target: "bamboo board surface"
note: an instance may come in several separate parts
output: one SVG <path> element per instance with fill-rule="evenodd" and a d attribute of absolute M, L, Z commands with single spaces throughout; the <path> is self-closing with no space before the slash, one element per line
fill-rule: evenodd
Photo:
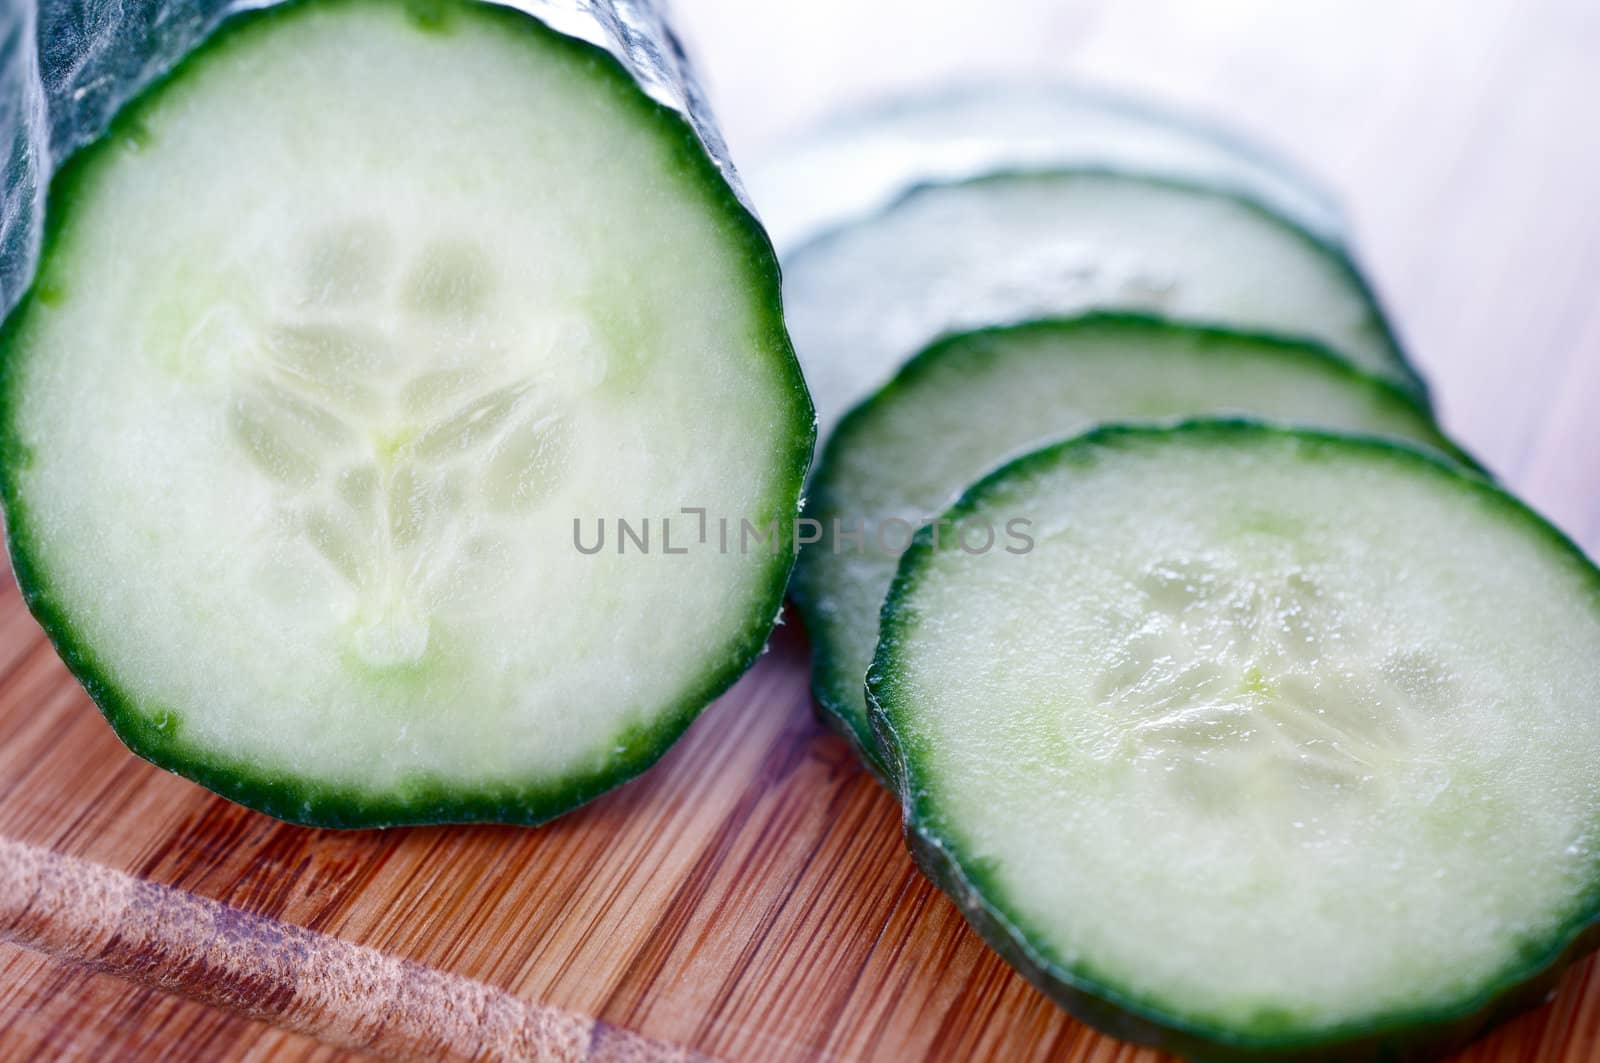
<path fill-rule="evenodd" d="M 803 633 L 787 625 L 754 671 L 707 712 L 662 764 L 635 783 L 539 831 L 491 827 L 340 833 L 299 829 L 244 811 L 125 753 L 31 622 L 8 575 L 0 592 L 0 1056 L 282 1059 L 483 1053 L 641 1059 L 944 1058 L 1154 1060 L 1156 1055 L 1099 1036 L 1066 1018 L 997 960 L 913 868 L 899 841 L 896 807 L 810 715 Z M 936 73 L 1063 72 L 1178 99 L 1282 146 L 1325 175 L 1351 207 L 1360 244 L 1452 431 L 1494 471 L 1595 554 L 1600 545 L 1600 121 L 1600 9 L 1581 0 L 1442 2 L 1163 2 L 927 4 L 678 0 L 680 21 L 707 74 L 736 153 L 848 96 L 917 83 Z M 1480 1040 L 1463 1058 L 1578 1062 L 1600 1058 L 1600 985 L 1590 961 L 1569 973 L 1554 1000 Z"/>

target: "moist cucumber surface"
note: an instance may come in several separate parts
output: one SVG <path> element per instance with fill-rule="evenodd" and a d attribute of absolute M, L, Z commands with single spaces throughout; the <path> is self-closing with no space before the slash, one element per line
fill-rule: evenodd
<path fill-rule="evenodd" d="M 1386 443 L 1228 422 L 1195 422 L 1170 429 L 1106 428 L 1020 458 L 973 487 L 946 516 L 974 522 L 1031 517 L 1036 547 L 1023 556 L 934 551 L 926 534 L 906 553 L 887 603 L 870 686 L 878 723 L 896 759 L 913 848 L 988 939 L 1065 1005 L 1115 1031 L 1205 1059 L 1327 1054 L 1392 1058 L 1450 1045 L 1547 989 L 1563 962 L 1592 943 L 1600 901 L 1600 574 L 1573 544 L 1489 482 Z"/>
<path fill-rule="evenodd" d="M 52 188 L 46 247 L 34 288 L 4 329 L 0 459 L 13 563 L 31 608 L 124 740 L 139 754 L 234 799 L 292 821 L 338 826 L 477 819 L 540 822 L 642 771 L 758 654 L 780 605 L 790 551 L 723 552 L 692 542 L 693 517 L 672 527 L 675 554 L 663 554 L 661 520 L 687 506 L 759 525 L 793 518 L 812 443 L 811 409 L 781 321 L 776 267 L 769 245 L 680 116 L 646 97 L 613 58 L 516 12 L 489 5 L 328 0 L 241 16 L 119 117 L 106 139 L 76 158 Z M 653 550 L 620 549 L 617 519 L 654 523 Z M 590 548 L 603 521 L 611 534 L 598 554 Z"/>
<path fill-rule="evenodd" d="M 760 207 L 763 221 L 782 253 L 823 230 L 882 208 L 917 183 L 957 180 L 1001 170 L 1095 166 L 1189 180 L 1245 192 L 1269 203 L 1328 241 L 1343 241 L 1346 225 L 1333 198 L 1297 168 L 1248 141 L 1183 112 L 1076 84 L 1003 82 L 898 98 L 835 116 L 740 163 L 740 173 Z"/>
<path fill-rule="evenodd" d="M 879 611 L 911 532 L 944 510 L 964 488 L 1014 454 L 1065 438 L 1099 421 L 1162 420 L 1231 412 L 1400 439 L 1455 454 L 1421 407 L 1404 390 L 1360 372 L 1318 347 L 1254 335 L 1178 325 L 1148 317 L 1097 314 L 958 334 L 935 344 L 910 361 L 887 386 L 844 418 L 823 451 L 809 486 L 806 515 L 821 523 L 821 539 L 803 547 L 791 585 L 791 595 L 801 609 L 812 645 L 814 693 L 824 713 L 880 775 L 888 769 L 871 731 L 863 685 L 878 635 Z M 1012 542 L 999 528 L 998 550 Z"/>
<path fill-rule="evenodd" d="M 905 359 L 940 335 L 953 331 L 1093 309 L 1134 310 L 1191 322 L 1310 339 L 1330 347 L 1357 365 L 1421 393 L 1421 383 L 1405 362 L 1372 293 L 1343 252 L 1254 201 L 1214 187 L 1130 174 L 1066 170 L 1032 174 L 1002 174 L 918 188 L 878 215 L 820 236 L 786 257 L 784 285 L 788 322 L 819 412 L 823 438 L 842 413 L 885 381 Z"/>

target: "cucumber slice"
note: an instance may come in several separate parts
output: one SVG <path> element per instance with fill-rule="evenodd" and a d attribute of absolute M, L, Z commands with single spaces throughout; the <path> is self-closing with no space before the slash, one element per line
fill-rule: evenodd
<path fill-rule="evenodd" d="M 788 320 L 826 436 L 839 415 L 882 383 L 906 357 L 945 332 L 1092 309 L 1136 310 L 1193 322 L 1311 339 L 1330 347 L 1361 367 L 1423 394 L 1419 378 L 1408 368 L 1371 292 L 1342 252 L 1254 202 L 1225 191 L 1163 179 L 1092 171 L 1064 171 L 1038 174 L 1007 174 L 917 189 L 871 220 L 835 230 L 786 258 L 784 287 Z"/>
<path fill-rule="evenodd" d="M 960 334 L 937 343 L 910 361 L 884 389 L 845 417 L 823 451 L 808 491 L 807 516 L 819 521 L 821 539 L 804 547 L 790 587 L 812 642 L 813 690 L 826 719 L 849 739 L 869 766 L 881 774 L 888 770 L 871 732 L 862 684 L 878 637 L 878 613 L 910 533 L 949 505 L 962 489 L 1009 456 L 1075 433 L 1098 421 L 1157 420 L 1229 412 L 1410 440 L 1459 457 L 1412 398 L 1391 384 L 1362 374 L 1320 348 L 1261 336 L 1176 325 L 1152 318 L 1098 314 Z M 836 533 L 861 525 L 860 542 Z"/>
<path fill-rule="evenodd" d="M 1254 143 L 1179 110 L 1113 94 L 1097 87 L 1071 84 L 998 83 L 893 99 L 831 118 L 741 162 L 740 171 L 780 252 L 840 223 L 869 215 L 921 182 L 961 180 L 1000 170 L 1090 167 L 1151 174 L 1233 189 L 1268 203 L 1326 241 L 1343 242 L 1346 225 L 1335 199 L 1306 174 Z"/>
<path fill-rule="evenodd" d="M 456 820 L 542 821 L 642 771 L 759 653 L 779 608 L 790 551 L 694 546 L 692 517 L 674 523 L 667 557 L 660 519 L 691 505 L 735 522 L 792 522 L 813 440 L 810 407 L 782 323 L 771 247 L 679 114 L 650 99 L 609 55 L 504 7 L 436 2 L 416 16 L 401 4 L 339 0 L 280 7 L 230 23 L 57 178 L 40 276 L 4 334 L 0 464 L 14 565 L 32 610 L 133 751 L 233 799 L 294 822 L 343 827 Z M 619 540 L 618 518 L 655 523 L 649 553 Z M 605 521 L 613 536 L 598 555 L 582 553 Z"/>
<path fill-rule="evenodd" d="M 883 613 L 883 633 L 870 680 L 876 722 L 897 763 L 910 838 L 924 865 L 992 944 L 1067 1008 L 1116 1033 L 1200 1058 L 1404 1058 L 1450 1045 L 1547 990 L 1563 963 L 1592 944 L 1600 899 L 1600 571 L 1548 524 L 1485 480 L 1384 442 L 1226 422 L 1195 422 L 1170 429 L 1109 427 L 1018 459 L 975 486 L 944 516 L 973 524 L 1031 518 L 1036 546 L 1024 555 L 936 550 L 925 532 L 905 555 Z"/>

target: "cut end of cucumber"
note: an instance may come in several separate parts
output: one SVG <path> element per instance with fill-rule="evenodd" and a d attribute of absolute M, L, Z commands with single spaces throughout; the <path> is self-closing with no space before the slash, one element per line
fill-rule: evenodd
<path fill-rule="evenodd" d="M 650 100 L 611 57 L 514 11 L 473 3 L 433 3 L 420 23 L 403 4 L 331 0 L 240 16 L 137 103 L 56 181 L 40 281 L 4 332 L 4 484 L 15 567 L 42 622 L 119 731 L 140 754 L 285 819 L 340 826 L 464 819 L 542 820 L 643 770 L 758 654 L 782 595 L 788 551 L 663 553 L 661 522 L 686 507 L 759 526 L 792 518 L 813 439 L 810 406 L 784 331 L 771 249 L 680 115 Z M 654 523 L 654 549 L 580 551 L 598 525 Z"/>
<path fill-rule="evenodd" d="M 879 773 L 887 770 L 869 723 L 863 682 L 878 635 L 878 614 L 909 531 L 937 515 L 968 485 L 1012 455 L 1067 437 L 1101 421 L 1157 421 L 1232 413 L 1398 439 L 1450 454 L 1459 453 L 1439 433 L 1422 407 L 1399 387 L 1361 373 L 1322 348 L 1263 336 L 1179 325 L 1148 317 L 1096 314 L 1078 318 L 1040 321 L 948 337 L 917 356 L 879 393 L 846 416 L 822 453 L 809 490 L 808 515 L 822 522 L 822 538 L 802 551 L 792 586 L 813 643 L 813 688 L 823 710 Z M 846 525 L 864 529 L 856 542 L 835 533 Z M 904 522 L 905 536 L 893 534 L 894 522 Z"/>
<path fill-rule="evenodd" d="M 1068 1006 L 1143 1038 L 1206 1057 L 1365 1045 L 1375 1053 L 1426 1046 L 1479 1028 L 1499 1004 L 1548 983 L 1596 919 L 1600 890 L 1600 572 L 1554 530 L 1487 482 L 1386 443 L 1221 421 L 1167 429 L 1106 428 L 1017 460 L 970 490 L 948 517 L 992 520 L 1024 512 L 1035 522 L 1036 548 L 1022 557 L 933 550 L 925 535 L 905 556 L 888 603 L 870 685 L 924 860 L 994 942 Z"/>

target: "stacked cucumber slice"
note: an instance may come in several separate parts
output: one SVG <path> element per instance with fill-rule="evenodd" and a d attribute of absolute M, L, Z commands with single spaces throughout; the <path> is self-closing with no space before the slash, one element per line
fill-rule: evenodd
<path fill-rule="evenodd" d="M 1344 249 L 1265 197 L 1166 173 L 1104 168 L 972 175 L 915 189 L 887 208 L 799 246 L 789 257 L 785 288 L 796 342 L 829 435 L 808 493 L 821 538 L 804 548 L 791 589 L 813 642 L 813 686 L 822 712 L 901 798 L 912 852 L 988 941 L 1049 995 L 1103 1029 L 1200 1058 L 1395 1058 L 1441 1050 L 1545 992 L 1565 962 L 1594 943 L 1600 898 L 1600 573 L 1573 544 L 1491 482 L 1433 425 L 1422 386 Z"/>
<path fill-rule="evenodd" d="M 1322 239 L 1341 243 L 1346 226 L 1334 197 L 1299 168 L 1197 115 L 1184 114 L 1081 84 L 1001 81 L 888 100 L 863 110 L 834 117 L 741 162 L 740 171 L 760 205 L 762 218 L 782 253 L 823 231 L 878 211 L 914 186 L 932 181 L 950 182 L 994 172 L 1072 168 L 1155 173 L 1213 187 L 1236 190 L 1289 216 Z"/>
<path fill-rule="evenodd" d="M 1198 422 L 1167 428 L 1106 428 L 1020 458 L 970 489 L 945 518 L 978 524 L 1031 514 L 1036 547 L 1021 557 L 934 549 L 927 533 L 907 552 L 888 598 L 870 686 L 880 732 L 895 764 L 914 850 L 987 938 L 1056 999 L 1116 1031 L 1199 1058 L 1328 1057 L 1396 1058 L 1450 1045 L 1548 989 L 1560 964 L 1593 939 L 1600 883 L 1600 572 L 1548 525 L 1486 481 L 1391 443 L 1241 423 Z"/>
<path fill-rule="evenodd" d="M 862 684 L 877 636 L 878 613 L 911 532 L 958 495 L 964 487 L 1010 456 L 1106 420 L 1178 418 L 1207 413 L 1240 413 L 1393 437 L 1456 455 L 1415 400 L 1400 387 L 1357 370 L 1322 347 L 1250 334 L 1176 324 L 1156 318 L 1099 314 L 956 334 L 917 354 L 881 391 L 851 411 L 829 438 L 808 491 L 807 514 L 821 523 L 821 538 L 802 552 L 790 590 L 806 619 L 814 657 L 813 688 L 820 704 L 876 771 L 886 766 L 872 736 Z"/>
<path fill-rule="evenodd" d="M 654 100 L 610 53 L 492 4 L 315 0 L 233 18 L 55 179 L 38 280 L 5 327 L 0 460 L 13 565 L 35 614 L 121 736 L 137 753 L 234 799 L 291 821 L 341 827 L 460 820 L 543 821 L 644 770 L 759 654 L 780 607 L 791 551 L 715 549 L 681 517 L 668 552 L 662 521 L 686 507 L 760 527 L 791 525 L 813 445 L 812 411 L 782 323 L 773 251 L 682 113 Z M 630 550 L 615 522 L 626 517 L 636 538 Z"/>
<path fill-rule="evenodd" d="M 1094 170 L 1065 170 L 1036 173 L 1006 173 L 917 187 L 872 219 L 830 231 L 795 250 L 784 261 L 787 318 L 825 432 L 853 405 L 883 383 L 908 354 L 949 331 L 1098 308 L 1149 312 L 1198 323 L 1236 327 L 1324 343 L 1360 366 L 1422 395 L 1422 382 L 1406 363 L 1370 289 L 1339 245 L 1323 241 L 1285 215 L 1236 192 L 1155 175 Z"/>

